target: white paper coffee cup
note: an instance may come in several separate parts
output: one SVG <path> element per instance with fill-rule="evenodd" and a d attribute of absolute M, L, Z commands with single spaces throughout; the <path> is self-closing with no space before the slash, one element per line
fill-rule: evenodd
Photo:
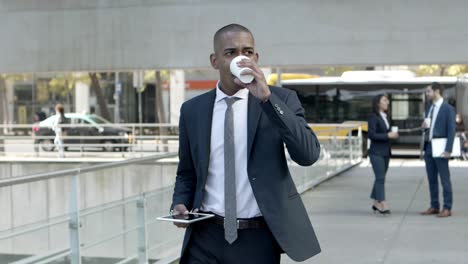
<path fill-rule="evenodd" d="M 248 72 L 249 72 L 253 71 L 249 68 L 242 68 L 237 65 L 237 61 L 238 62 L 244 59 L 249 59 L 248 57 L 244 56 L 240 55 L 242 56 L 238 56 L 233 59 L 230 64 L 230 69 L 231 73 L 235 76 L 243 83 L 247 84 L 252 82 L 254 78 L 254 76 L 250 74 L 243 75 L 241 74 L 247 71 Z"/>
<path fill-rule="evenodd" d="M 428 127 L 429 127 L 431 122 L 431 118 L 427 117 L 429 118 L 425 118 L 424 121 L 427 126 Z"/>
<path fill-rule="evenodd" d="M 398 132 L 398 127 L 396 126 L 392 126 L 391 128 L 391 132 Z"/>

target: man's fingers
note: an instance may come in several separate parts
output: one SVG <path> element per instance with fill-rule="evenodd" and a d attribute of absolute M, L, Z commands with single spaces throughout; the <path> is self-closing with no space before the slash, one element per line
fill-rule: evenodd
<path fill-rule="evenodd" d="M 257 64 L 252 60 L 242 60 L 237 63 L 238 66 L 242 68 L 247 68 L 251 69 L 253 73 L 257 73 L 261 72 L 261 71 Z"/>
<path fill-rule="evenodd" d="M 182 223 L 174 223 L 174 225 L 175 225 L 179 228 L 185 228 L 189 225 L 188 224 Z"/>
<path fill-rule="evenodd" d="M 174 206 L 173 212 L 173 216 L 178 219 L 188 219 L 188 216 L 189 212 L 184 204 L 176 204 L 178 205 Z M 188 224 L 176 222 L 172 223 L 177 226 L 179 228 L 185 228 L 189 225 Z"/>
<path fill-rule="evenodd" d="M 254 71 L 252 69 L 248 68 L 248 69 L 244 70 L 239 74 L 241 75 L 254 75 Z"/>
<path fill-rule="evenodd" d="M 179 228 L 184 228 L 188 227 L 189 224 L 181 223 L 179 223 L 175 222 L 174 224 Z M 187 216 L 189 213 L 188 209 L 187 212 L 186 210 L 183 214 L 183 216 Z M 195 213 L 199 212 L 199 209 L 195 209 L 191 212 Z M 184 217 L 184 219 L 188 219 L 188 217 Z"/>
<path fill-rule="evenodd" d="M 261 85 L 264 86 L 266 86 L 266 82 L 265 76 L 254 60 L 247 60 L 245 59 L 238 62 L 237 65 L 242 68 L 248 68 L 252 71 L 244 71 L 246 72 L 241 74 L 244 75 L 249 74 L 254 76 L 254 80 L 256 80 L 259 84 L 264 83 L 265 85 Z"/>
<path fill-rule="evenodd" d="M 175 206 L 174 209 L 175 214 L 187 214 L 188 212 L 187 207 L 186 209 L 185 205 L 181 204 L 179 204 Z"/>

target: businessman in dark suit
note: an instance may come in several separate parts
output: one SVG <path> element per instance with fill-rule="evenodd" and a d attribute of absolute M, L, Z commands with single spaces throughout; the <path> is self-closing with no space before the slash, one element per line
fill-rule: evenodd
<path fill-rule="evenodd" d="M 214 36 L 214 53 L 210 55 L 211 66 L 219 72 L 219 80 L 216 89 L 185 102 L 182 106 L 179 127 L 179 160 L 172 207 L 175 213 L 184 214 L 190 211 L 200 211 L 216 214 L 214 218 L 192 224 L 187 227 L 182 249 L 181 263 L 231 263 L 235 264 L 262 263 L 268 264 L 280 262 L 280 254 L 285 252 L 295 261 L 301 261 L 320 253 L 320 247 L 300 196 L 297 191 L 288 169 L 284 149 L 285 145 L 291 157 L 298 165 L 310 166 L 319 158 L 320 148 L 318 140 L 304 119 L 304 111 L 294 91 L 268 86 L 264 76 L 257 63 L 259 57 L 255 47 L 253 35 L 247 28 L 237 24 L 230 24 L 218 30 Z M 238 62 L 238 67 L 248 67 L 255 79 L 249 84 L 244 84 L 230 73 L 230 61 L 241 54 L 249 58 Z"/>
<path fill-rule="evenodd" d="M 421 126 L 426 130 L 425 134 L 424 155 L 429 186 L 431 203 L 429 208 L 420 214 L 427 215 L 432 215 L 436 214 L 439 217 L 447 217 L 451 216 L 451 212 L 453 199 L 449 167 L 449 159 L 452 151 L 455 134 L 455 112 L 452 106 L 447 103 L 443 100 L 443 86 L 439 83 L 433 83 L 425 90 L 426 97 L 431 103 L 426 110 L 426 119 Z M 432 154 L 431 138 L 446 138 L 447 142 L 445 147 L 445 151 L 442 156 L 434 158 Z M 440 211 L 438 177 L 439 174 L 443 191 L 444 202 L 442 211 Z"/>

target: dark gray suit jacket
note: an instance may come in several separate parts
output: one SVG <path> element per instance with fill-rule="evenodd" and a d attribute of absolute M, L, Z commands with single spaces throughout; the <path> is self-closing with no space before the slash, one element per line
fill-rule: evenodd
<path fill-rule="evenodd" d="M 318 254 L 321 250 L 315 234 L 300 196 L 297 191 L 288 169 L 284 149 L 285 144 L 292 159 L 297 163 L 303 166 L 310 166 L 319 158 L 320 146 L 318 140 L 304 119 L 304 111 L 295 92 L 286 89 L 275 87 L 270 87 L 272 93 L 270 98 L 267 102 L 263 103 L 249 93 L 248 106 L 248 137 L 247 141 L 248 157 L 248 176 L 256 199 L 260 209 L 271 231 L 282 249 L 294 260 L 301 261 Z M 215 89 L 185 102 L 182 106 L 179 127 L 180 132 L 179 141 L 179 163 L 178 167 L 172 207 L 177 204 L 184 204 L 188 210 L 200 208 L 202 202 L 209 164 L 212 115 L 216 93 Z M 189 225 L 187 229 L 182 250 L 182 255 L 186 247 L 192 231 Z"/>

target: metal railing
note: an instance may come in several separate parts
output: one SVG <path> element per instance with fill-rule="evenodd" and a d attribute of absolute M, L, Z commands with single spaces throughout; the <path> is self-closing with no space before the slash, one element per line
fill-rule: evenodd
<path fill-rule="evenodd" d="M 177 151 L 178 145 L 178 126 L 171 124 L 146 124 L 131 123 L 127 124 L 99 124 L 99 126 L 88 124 L 66 124 L 61 126 L 64 130 L 68 131 L 63 137 L 66 157 L 92 157 L 98 155 L 101 157 L 134 157 L 159 153 Z M 3 155 L 9 156 L 32 157 L 57 157 L 57 149 L 54 144 L 55 134 L 50 126 L 39 126 L 38 124 L 20 125 L 6 124 L 8 125 L 0 125 L 0 148 L 3 149 Z"/>
<path fill-rule="evenodd" d="M 317 132 L 319 141 L 321 146 L 321 151 L 319 160 L 312 166 L 306 167 L 299 166 L 293 161 L 289 159 L 289 168 L 299 193 L 302 193 L 312 188 L 334 176 L 360 163 L 363 155 L 362 148 L 363 144 L 362 139 L 362 131 L 360 126 L 354 125 L 347 125 L 339 124 L 333 125 L 329 124 L 330 128 L 321 130 Z"/>
<path fill-rule="evenodd" d="M 156 259 L 163 260 L 174 260 L 178 255 L 184 231 L 174 227 L 169 223 L 156 222 L 156 217 L 167 213 L 172 199 L 173 184 L 177 162 L 172 163 L 171 167 L 166 169 L 171 180 L 165 183 L 159 184 L 159 188 L 102 201 L 93 196 L 99 195 L 88 190 L 93 184 L 107 186 L 113 189 L 117 189 L 138 184 L 146 185 L 149 178 L 140 178 L 147 173 L 139 168 L 131 168 L 129 173 L 124 175 L 129 180 L 122 180 L 122 184 L 116 184 L 113 179 L 120 176 L 113 172 L 109 176 L 91 175 L 88 179 L 84 175 L 98 171 L 148 162 L 175 155 L 176 154 L 157 155 L 136 159 L 88 167 L 0 180 L 0 194 L 8 187 L 11 193 L 25 185 L 33 189 L 32 183 L 49 182 L 50 186 L 58 186 L 53 182 L 69 177 L 69 197 L 68 214 L 48 217 L 42 221 L 37 221 L 0 232 L 0 253 L 14 253 L 24 255 L 14 263 L 55 263 L 59 261 L 66 263 L 85 263 L 88 258 L 107 257 L 108 263 L 147 263 Z M 311 167 L 300 167 L 288 157 L 288 164 L 299 193 L 302 193 L 341 172 L 359 163 L 362 159 L 362 140 L 360 127 L 345 125 L 339 125 L 317 134 L 322 147 L 319 160 Z M 34 247 L 41 242 L 49 245 L 31 249 L 30 243 Z M 164 178 L 164 173 L 150 179 Z M 17 250 L 21 247 L 28 247 L 29 251 Z M 53 200 L 54 194 L 50 192 L 49 199 Z M 92 196 L 87 200 L 83 201 L 84 196 Z M 45 243 L 43 237 L 48 237 L 49 242 Z M 92 184 L 88 183 L 91 176 L 93 179 Z M 108 194 L 111 198 L 117 195 Z M 111 180 L 101 179 L 106 177 Z M 15 247 L 16 243 L 22 243 Z M 357 129 L 358 133 L 353 133 Z"/>
<path fill-rule="evenodd" d="M 31 252 L 24 252 L 23 255 L 32 255 L 13 263 L 49 263 L 60 260 L 72 263 L 82 263 L 82 252 L 122 237 L 134 235 L 138 238 L 134 246 L 136 253 L 125 258 L 118 258 L 120 263 L 128 263 L 137 259 L 139 263 L 148 263 L 149 256 L 148 252 L 159 246 L 154 243 L 148 243 L 147 227 L 154 224 L 156 220 L 148 220 L 148 201 L 152 201 L 151 207 L 157 207 L 150 219 L 156 219 L 155 215 L 160 215 L 163 210 L 167 212 L 167 208 L 171 201 L 164 201 L 161 196 L 172 191 L 172 184 L 157 190 L 142 193 L 93 207 L 83 209 L 80 205 L 80 198 L 83 186 L 80 180 L 83 174 L 130 165 L 146 163 L 176 156 L 176 153 L 171 153 L 104 164 L 81 168 L 35 174 L 31 175 L 0 180 L 0 192 L 5 191 L 8 187 L 10 192 L 14 192 L 16 187 L 33 183 L 62 179 L 69 177 L 70 184 L 69 189 L 69 210 L 68 214 L 29 225 L 18 227 L 0 232 L 0 254 L 10 253 L 1 247 L 6 242 L 15 243 L 15 239 L 26 236 L 30 236 L 38 232 L 48 232 L 53 229 L 59 230 L 63 237 L 64 230 L 68 228 L 68 246 L 44 250 L 35 254 Z M 104 216 L 108 213 L 110 223 L 120 219 L 130 218 L 129 214 L 123 213 L 120 218 L 116 216 L 115 210 L 134 211 L 135 220 L 127 219 L 127 224 L 118 231 L 110 234 L 94 229 L 93 225 L 99 223 L 93 220 Z M 92 229 L 100 235 L 94 237 L 93 232 L 84 232 L 85 229 Z M 137 175 L 127 175 L 132 178 Z M 158 202 L 165 202 L 163 205 Z"/>

